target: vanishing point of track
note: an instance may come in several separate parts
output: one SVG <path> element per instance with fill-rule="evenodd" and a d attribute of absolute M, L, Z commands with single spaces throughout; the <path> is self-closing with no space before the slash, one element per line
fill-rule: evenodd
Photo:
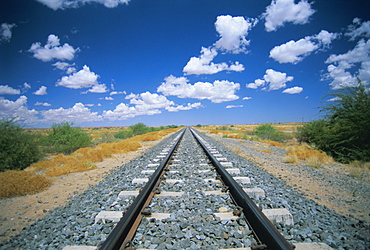
<path fill-rule="evenodd" d="M 134 201 L 128 209 L 122 213 L 122 217 L 105 242 L 101 245 L 99 249 L 143 249 L 142 245 L 146 239 L 155 242 L 185 248 L 192 245 L 190 238 L 195 237 L 202 242 L 202 248 L 211 249 L 223 249 L 243 246 L 250 244 L 252 249 L 294 249 L 294 246 L 285 239 L 261 210 L 253 201 L 239 183 L 249 181 L 247 177 L 235 177 L 238 173 L 237 169 L 232 168 L 232 164 L 210 145 L 193 129 L 187 128 L 181 131 L 168 147 L 164 148 L 153 164 L 149 164 L 148 169 L 143 173 L 151 173 L 150 177 L 132 181 L 143 184 Z M 166 231 L 161 232 L 161 227 L 172 228 L 171 236 Z M 121 196 L 130 195 L 130 191 L 122 192 Z M 222 197 L 222 199 L 212 199 L 216 196 Z"/>

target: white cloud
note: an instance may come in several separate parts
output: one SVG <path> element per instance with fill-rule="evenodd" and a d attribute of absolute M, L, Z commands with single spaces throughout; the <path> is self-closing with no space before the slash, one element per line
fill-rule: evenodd
<path fill-rule="evenodd" d="M 93 87 L 85 92 L 88 93 L 86 92 L 96 93 L 104 93 L 108 91 L 108 90 L 105 84 L 98 84 L 93 86 L 91 86 Z"/>
<path fill-rule="evenodd" d="M 261 79 L 257 79 L 252 83 L 246 84 L 246 86 L 247 88 L 256 89 L 259 87 L 264 86 L 266 82 L 264 82 L 266 81 Z"/>
<path fill-rule="evenodd" d="M 91 87 L 95 85 L 99 85 L 97 80 L 99 76 L 93 72 L 91 72 L 89 67 L 85 65 L 84 65 L 82 70 L 79 71 L 71 75 L 67 76 L 63 76 L 62 79 L 58 80 L 56 84 L 56 86 L 61 86 L 74 89 L 87 88 Z"/>
<path fill-rule="evenodd" d="M 15 118 L 16 121 L 23 121 L 24 123 L 31 124 L 35 123 L 39 120 L 36 116 L 39 112 L 33 109 L 29 110 L 26 105 L 27 103 L 27 97 L 25 96 L 21 96 L 15 101 L 8 100 L 2 97 L 0 97 L 0 118 L 4 119 Z"/>
<path fill-rule="evenodd" d="M 217 17 L 215 24 L 216 31 L 218 32 L 221 38 L 215 43 L 215 47 L 218 49 L 233 53 L 247 52 L 246 48 L 250 42 L 246 38 L 250 29 L 256 25 L 258 19 L 245 19 L 241 16 L 233 17 L 229 15 L 222 15 Z"/>
<path fill-rule="evenodd" d="M 21 90 L 26 91 L 31 88 L 31 85 L 26 82 L 25 82 L 23 86 L 23 89 Z"/>
<path fill-rule="evenodd" d="M 40 102 L 36 102 L 35 105 L 38 106 L 46 106 L 47 107 L 52 105 L 46 102 L 44 103 Z"/>
<path fill-rule="evenodd" d="M 312 36 L 312 39 L 314 39 L 318 40 L 319 44 L 320 45 L 325 47 L 330 44 L 333 40 L 339 37 L 339 34 L 337 33 L 332 33 L 325 30 L 321 30 L 320 33 L 314 36 Z"/>
<path fill-rule="evenodd" d="M 227 109 L 234 108 L 241 108 L 244 106 L 242 105 L 227 105 L 226 107 Z"/>
<path fill-rule="evenodd" d="M 333 80 L 330 84 L 333 89 L 338 89 L 347 86 L 352 86 L 357 83 L 357 77 L 359 77 L 362 81 L 366 82 L 370 82 L 370 40 L 360 39 L 354 49 L 350 50 L 343 54 L 335 55 L 333 54 L 329 56 L 325 63 L 329 64 L 328 68 L 327 66 L 328 73 L 324 75 L 324 79 Z M 352 75 L 349 71 L 356 72 Z M 358 69 L 358 71 L 355 70 Z"/>
<path fill-rule="evenodd" d="M 201 56 L 199 57 L 191 57 L 189 61 L 183 69 L 183 71 L 186 75 L 197 74 L 195 75 L 206 74 L 214 74 L 224 70 L 235 71 L 239 72 L 244 70 L 244 66 L 238 62 L 229 66 L 224 62 L 220 63 L 213 63 L 212 61 L 218 53 L 217 52 L 215 48 L 210 47 L 208 48 L 202 47 L 201 52 Z"/>
<path fill-rule="evenodd" d="M 58 69 L 66 71 L 67 74 L 71 74 L 75 72 L 76 72 L 75 63 L 71 64 L 64 62 L 57 62 L 51 65 L 55 66 Z"/>
<path fill-rule="evenodd" d="M 292 40 L 286 43 L 279 46 L 275 46 L 270 52 L 269 56 L 280 63 L 291 63 L 295 64 L 301 61 L 302 59 L 321 47 L 324 48 L 330 45 L 333 39 L 337 38 L 338 34 L 329 32 L 323 29 L 318 35 L 308 36 L 297 41 Z"/>
<path fill-rule="evenodd" d="M 38 90 L 33 93 L 33 94 L 38 95 L 46 95 L 47 93 L 47 87 L 45 86 L 41 86 Z"/>
<path fill-rule="evenodd" d="M 286 43 L 279 46 L 275 46 L 270 52 L 270 57 L 274 59 L 280 63 L 297 63 L 303 59 L 306 56 L 319 47 L 312 42 L 311 42 L 309 38 L 303 38 L 305 39 L 301 39 L 296 42 L 292 40 Z"/>
<path fill-rule="evenodd" d="M 20 90 L 19 89 L 15 89 L 7 85 L 0 85 L 0 95 L 18 95 L 20 94 Z"/>
<path fill-rule="evenodd" d="M 102 117 L 97 113 L 99 112 L 93 112 L 83 104 L 81 103 L 76 103 L 72 108 L 66 109 L 65 109 L 61 107 L 57 109 L 51 109 L 42 112 L 45 121 L 59 123 L 68 121 L 79 124 L 80 123 L 86 122 L 101 121 Z"/>
<path fill-rule="evenodd" d="M 282 26 L 287 22 L 291 22 L 295 24 L 304 24 L 308 23 L 310 17 L 315 11 L 311 8 L 311 4 L 306 1 L 307 0 L 302 0 L 295 5 L 294 0 L 273 0 L 269 6 L 267 6 L 266 11 L 262 16 L 265 18 L 265 27 L 266 31 L 275 31 L 278 27 Z"/>
<path fill-rule="evenodd" d="M 268 69 L 267 68 L 266 73 L 264 76 L 264 81 L 265 79 L 266 83 L 269 83 L 269 90 L 275 90 L 286 87 L 286 82 L 292 81 L 294 78 L 291 76 L 287 76 L 287 74 L 285 73 L 279 72 L 272 69 Z"/>
<path fill-rule="evenodd" d="M 214 103 L 218 103 L 235 100 L 239 98 L 235 93 L 236 91 L 240 89 L 240 84 L 232 82 L 225 80 L 222 81 L 216 80 L 213 84 L 208 82 L 198 82 L 193 85 L 188 84 L 188 79 L 184 77 L 179 77 L 177 78 L 171 75 L 165 78 L 165 82 L 164 82 L 157 88 L 157 92 L 161 92 L 166 96 L 176 96 L 180 98 L 193 98 L 202 100 L 203 99 L 208 99 Z"/>
<path fill-rule="evenodd" d="M 29 52 L 33 53 L 35 58 L 36 58 L 45 62 L 50 61 L 54 59 L 65 60 L 71 60 L 74 58 L 74 54 L 80 49 L 74 49 L 73 47 L 66 43 L 64 45 L 60 46 L 60 40 L 57 35 L 51 34 L 50 34 L 47 41 L 46 45 L 42 47 L 41 43 L 37 42 L 32 44 L 29 50 Z"/>
<path fill-rule="evenodd" d="M 109 94 L 111 95 L 124 94 L 126 94 L 126 91 L 113 91 Z"/>
<path fill-rule="evenodd" d="M 279 72 L 272 69 L 267 69 L 264 76 L 262 77 L 265 79 L 257 79 L 252 83 L 246 84 L 247 89 L 248 88 L 256 89 L 259 87 L 269 84 L 269 86 L 268 90 L 275 90 L 286 87 L 286 82 L 292 81 L 294 78 L 291 76 L 287 76 L 287 74 L 285 73 Z M 266 89 L 267 87 L 263 88 Z"/>
<path fill-rule="evenodd" d="M 161 113 L 161 109 L 165 109 L 171 106 L 175 105 L 174 102 L 168 100 L 165 96 L 159 95 L 155 93 L 146 92 L 139 94 L 131 94 L 125 97 L 130 100 L 131 107 L 129 104 L 120 103 L 114 110 L 103 111 L 103 117 L 112 120 L 122 120 L 133 117 L 143 115 L 152 115 Z"/>
<path fill-rule="evenodd" d="M 244 97 L 243 100 L 248 100 L 252 99 L 252 97 Z"/>
<path fill-rule="evenodd" d="M 11 29 L 17 26 L 14 24 L 2 23 L 0 27 L 0 41 L 9 42 L 12 36 L 12 32 Z"/>
<path fill-rule="evenodd" d="M 284 90 L 282 93 L 293 94 L 298 94 L 302 92 L 303 90 L 303 88 L 302 87 L 294 86 L 296 87 L 289 88 Z"/>
<path fill-rule="evenodd" d="M 114 100 L 114 98 L 110 97 L 105 97 L 104 100 Z"/>
<path fill-rule="evenodd" d="M 86 3 L 91 3 L 93 2 L 102 4 L 106 7 L 111 8 L 117 7 L 120 4 L 128 4 L 130 0 L 36 0 L 39 2 L 54 10 L 60 9 L 73 8 L 77 8 L 84 5 Z"/>
<path fill-rule="evenodd" d="M 202 107 L 202 104 L 199 102 L 195 103 L 189 103 L 185 106 L 181 105 L 173 106 L 166 107 L 166 110 L 170 112 L 177 112 L 181 110 L 190 110 L 194 108 L 198 108 Z"/>
<path fill-rule="evenodd" d="M 369 38 L 370 36 L 370 21 L 362 22 L 361 24 L 361 20 L 359 18 L 355 18 L 353 21 L 353 24 L 349 25 L 347 33 L 344 35 L 350 36 L 350 40 L 354 40 L 355 38 L 363 36 Z"/>

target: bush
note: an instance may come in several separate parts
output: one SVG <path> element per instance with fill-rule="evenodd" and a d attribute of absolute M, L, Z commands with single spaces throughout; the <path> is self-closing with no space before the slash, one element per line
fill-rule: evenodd
<path fill-rule="evenodd" d="M 335 101 L 330 104 L 324 106 L 321 110 L 326 112 L 324 119 L 315 121 L 307 124 L 298 130 L 298 140 L 305 142 L 312 143 L 318 148 L 330 154 L 334 159 L 343 163 L 348 163 L 356 160 L 365 162 L 370 161 L 370 131 L 369 127 L 370 121 L 370 92 L 360 80 L 358 85 L 353 87 L 349 87 L 335 91 L 330 95 L 335 97 Z"/>
<path fill-rule="evenodd" d="M 65 122 L 61 123 L 52 125 L 52 129 L 46 138 L 46 142 L 51 148 L 52 152 L 60 153 L 69 154 L 82 147 L 87 147 L 91 146 L 91 137 L 80 128 L 78 127 L 72 127 L 73 123 Z"/>
<path fill-rule="evenodd" d="M 268 140 L 279 141 L 279 142 L 284 140 L 286 139 L 286 135 L 283 132 L 276 130 L 277 129 L 270 124 L 262 124 L 255 129 L 254 133 L 259 137 L 264 140 L 266 139 Z"/>
<path fill-rule="evenodd" d="M 114 135 L 115 138 L 122 139 L 126 139 L 133 136 L 133 132 L 130 130 L 124 130 L 120 131 L 115 134 Z"/>
<path fill-rule="evenodd" d="M 11 170 L 21 170 L 27 167 L 31 164 L 40 160 L 43 156 L 39 148 L 39 142 L 38 137 L 23 129 L 18 125 L 11 120 L 8 121 L 4 120 L 0 122 L 0 171 Z"/>

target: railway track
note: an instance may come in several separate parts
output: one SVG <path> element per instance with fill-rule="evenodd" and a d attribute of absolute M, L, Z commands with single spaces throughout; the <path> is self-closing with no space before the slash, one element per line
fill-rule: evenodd
<path fill-rule="evenodd" d="M 296 246 L 296 250 L 309 249 L 331 249 L 328 245 L 336 249 L 368 249 L 368 228 L 352 219 L 337 214 L 331 210 L 315 203 L 293 190 L 283 182 L 264 171 L 255 164 L 236 155 L 225 148 L 218 142 L 200 133 L 196 132 L 208 149 L 203 150 L 192 134 L 190 128 L 173 134 L 163 140 L 140 156 L 112 171 L 99 183 L 91 187 L 82 193 L 74 195 L 68 203 L 54 210 L 8 241 L 0 242 L 0 249 L 63 249 L 67 250 L 98 249 L 236 249 L 292 249 L 291 241 Z M 275 231 L 274 227 L 280 232 L 289 242 L 279 236 L 271 241 L 270 230 Z M 135 222 L 129 226 L 122 227 L 129 216 Z M 147 185 L 154 187 L 154 192 L 145 190 Z M 147 197 L 143 198 L 144 193 L 153 198 L 147 203 Z M 237 182 L 239 189 L 228 182 Z M 142 209 L 134 209 L 140 202 Z M 268 217 L 268 222 L 258 217 Z M 176 147 L 175 142 L 181 139 L 180 143 Z M 210 159 L 206 154 L 213 155 Z"/>
<path fill-rule="evenodd" d="M 132 183 L 142 184 L 140 191 L 134 190 L 121 191 L 118 200 L 132 196 L 136 197 L 131 206 L 121 215 L 121 211 L 101 211 L 95 220 L 115 220 L 122 216 L 112 232 L 99 249 L 199 249 L 221 249 L 250 247 L 254 249 L 294 249 L 293 245 L 286 241 L 273 224 L 251 199 L 247 193 L 255 197 L 264 196 L 263 190 L 247 188 L 251 184 L 248 176 L 240 176 L 240 170 L 236 168 L 214 148 L 210 145 L 193 129 L 186 128 L 154 159 L 152 164 L 148 164 L 148 169 L 142 170 L 143 178 L 132 179 Z M 292 219 L 288 212 L 288 223 Z"/>

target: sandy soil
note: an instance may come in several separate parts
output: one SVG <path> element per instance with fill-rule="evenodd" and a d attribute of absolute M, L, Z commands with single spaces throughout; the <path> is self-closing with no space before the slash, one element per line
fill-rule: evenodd
<path fill-rule="evenodd" d="M 102 162 L 96 163 L 97 169 L 86 172 L 75 173 L 64 176 L 54 177 L 52 185 L 48 189 L 36 194 L 10 198 L 0 199 L 0 241 L 7 239 L 11 236 L 18 234 L 23 228 L 46 215 L 49 211 L 68 202 L 68 198 L 80 193 L 99 182 L 112 170 L 143 154 L 149 148 L 157 144 L 160 140 L 156 141 L 148 142 L 141 142 L 142 147 L 137 151 L 132 152 L 120 155 L 116 155 L 112 158 L 107 159 Z"/>

